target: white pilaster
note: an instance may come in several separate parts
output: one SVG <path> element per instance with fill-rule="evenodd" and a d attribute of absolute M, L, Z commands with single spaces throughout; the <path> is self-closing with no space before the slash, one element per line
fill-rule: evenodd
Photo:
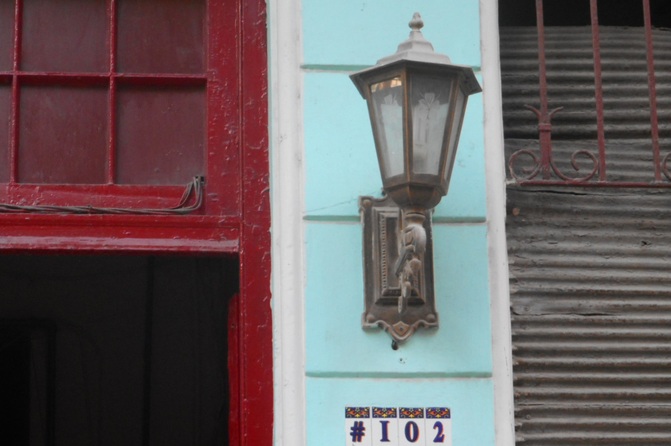
<path fill-rule="evenodd" d="M 272 223 L 272 292 L 274 343 L 274 445 L 279 446 L 305 446 L 305 373 L 304 266 L 303 179 L 302 76 L 301 72 L 302 52 L 300 0 L 268 0 L 269 77 Z"/>
<path fill-rule="evenodd" d="M 506 211 L 505 165 L 503 135 L 498 16 L 498 0 L 480 0 L 482 67 L 485 120 L 485 146 L 489 251 L 489 267 L 490 271 L 493 363 L 493 374 L 495 397 L 495 425 L 497 446 L 515 446 L 513 389 L 512 382 L 512 353 L 510 311 L 509 276 L 505 225 Z"/>

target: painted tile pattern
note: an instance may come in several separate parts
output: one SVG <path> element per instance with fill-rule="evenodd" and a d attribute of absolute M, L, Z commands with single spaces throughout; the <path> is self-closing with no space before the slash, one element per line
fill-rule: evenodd
<path fill-rule="evenodd" d="M 429 407 L 425 408 L 413 407 L 346 407 L 345 414 L 345 446 L 422 446 L 435 445 L 452 446 L 452 427 L 451 410 L 446 407 Z"/>

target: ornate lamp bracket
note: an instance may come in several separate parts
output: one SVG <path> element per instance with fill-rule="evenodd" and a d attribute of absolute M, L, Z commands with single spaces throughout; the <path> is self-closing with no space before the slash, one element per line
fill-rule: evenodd
<path fill-rule="evenodd" d="M 367 328 L 381 327 L 386 330 L 397 343 L 406 340 L 420 327 L 438 327 L 438 316 L 436 311 L 433 284 L 433 265 L 431 217 L 420 211 L 402 211 L 388 196 L 379 199 L 365 196 L 359 200 L 363 231 L 363 250 L 365 285 L 365 308 L 362 319 L 362 327 Z"/>

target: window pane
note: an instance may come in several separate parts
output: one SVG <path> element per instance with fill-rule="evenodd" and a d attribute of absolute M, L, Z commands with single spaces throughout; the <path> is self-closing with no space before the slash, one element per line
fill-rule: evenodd
<path fill-rule="evenodd" d="M 9 171 L 9 137 L 10 121 L 11 99 L 11 86 L 2 85 L 0 88 L 0 183 L 5 183 L 9 181 Z"/>
<path fill-rule="evenodd" d="M 168 90 L 164 88 L 133 88 L 129 87 L 118 90 L 118 110 L 119 114 L 117 160 L 117 182 L 128 184 L 187 184 L 194 176 L 205 174 L 203 169 L 205 130 L 205 95 L 202 88 L 188 88 Z"/>
<path fill-rule="evenodd" d="M 468 99 L 468 97 L 460 87 L 458 89 L 455 106 L 454 107 L 454 116 L 452 122 L 452 126 L 449 132 L 449 138 L 447 160 L 449 162 L 454 163 L 456 159 L 456 155 L 454 153 L 458 148 L 458 138 L 459 138 L 463 121 L 465 109 L 464 104 Z M 446 166 L 444 179 L 447 183 L 453 168 L 453 164 L 451 164 Z"/>
<path fill-rule="evenodd" d="M 376 121 L 374 125 L 381 150 L 382 160 L 383 177 L 390 177 L 403 174 L 404 170 L 404 140 L 403 117 L 403 90 L 401 78 L 396 77 L 392 79 L 376 83 L 371 86 L 371 93 L 373 101 Z"/>
<path fill-rule="evenodd" d="M 107 149 L 108 132 L 107 127 L 107 88 L 77 88 L 54 86 L 32 86 L 21 89 L 19 164 L 19 181 L 26 183 L 106 183 Z"/>
<path fill-rule="evenodd" d="M 416 74 L 411 77 L 411 92 L 410 107 L 413 125 L 412 129 L 413 141 L 413 169 L 415 173 L 424 173 L 438 176 L 441 167 L 440 160 L 441 150 L 444 142 L 445 130 L 451 98 L 450 92 L 452 85 L 458 79 L 440 78 Z"/>
<path fill-rule="evenodd" d="M 0 71 L 8 71 L 12 69 L 13 49 L 14 11 L 14 1 L 0 0 Z"/>
<path fill-rule="evenodd" d="M 118 14 L 119 25 L 118 58 L 120 72 L 185 73 L 202 73 L 204 69 L 204 0 L 120 0 Z"/>
<path fill-rule="evenodd" d="M 109 50 L 108 41 L 108 20 L 105 0 L 24 0 L 22 43 L 22 69 L 28 71 L 61 71 L 104 72 L 108 71 Z"/>

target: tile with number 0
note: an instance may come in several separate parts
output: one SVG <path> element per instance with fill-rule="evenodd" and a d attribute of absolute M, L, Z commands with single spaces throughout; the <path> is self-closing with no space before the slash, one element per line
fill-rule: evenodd
<path fill-rule="evenodd" d="M 424 438 L 425 434 L 424 429 L 424 408 L 408 407 L 401 407 L 399 410 L 399 421 L 398 428 L 399 446 L 410 446 L 425 445 Z"/>

